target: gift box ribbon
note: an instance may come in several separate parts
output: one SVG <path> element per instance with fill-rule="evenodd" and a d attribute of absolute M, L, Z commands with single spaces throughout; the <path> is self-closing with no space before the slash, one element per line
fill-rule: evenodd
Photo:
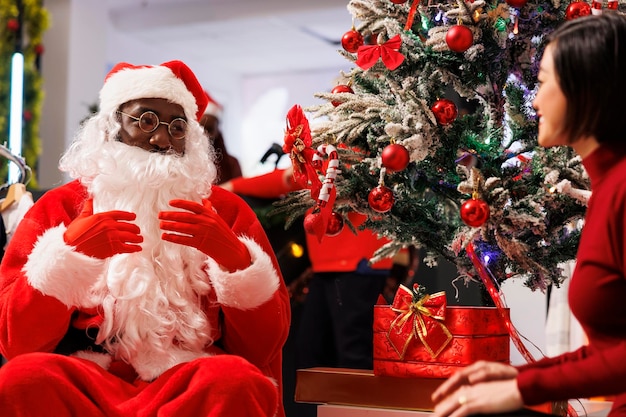
<path fill-rule="evenodd" d="M 434 358 L 438 356 L 452 339 L 452 335 L 444 324 L 446 307 L 447 305 L 445 292 L 439 292 L 431 295 L 427 295 L 414 302 L 414 293 L 401 284 L 395 295 L 391 309 L 399 315 L 393 320 L 387 333 L 387 339 L 402 361 L 410 344 L 415 339 L 419 339 L 429 354 Z"/>

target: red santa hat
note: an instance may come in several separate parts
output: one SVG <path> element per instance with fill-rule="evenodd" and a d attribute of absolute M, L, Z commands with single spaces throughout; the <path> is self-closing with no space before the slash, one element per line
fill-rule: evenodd
<path fill-rule="evenodd" d="M 208 104 L 204 113 L 205 114 L 211 115 L 218 119 L 220 119 L 222 114 L 223 108 L 218 102 L 214 100 L 212 96 L 207 92 L 205 91 L 208 100 Z"/>
<path fill-rule="evenodd" d="M 180 105 L 183 109 L 188 120 L 199 120 L 203 115 L 208 102 L 208 97 L 191 69 L 181 61 L 170 61 L 157 65 L 151 66 L 147 65 L 137 66 L 123 62 L 114 66 L 106 76 L 104 85 L 100 92 L 100 111 L 104 113 L 114 112 L 123 104 L 129 101 L 144 98 L 161 98 Z"/>

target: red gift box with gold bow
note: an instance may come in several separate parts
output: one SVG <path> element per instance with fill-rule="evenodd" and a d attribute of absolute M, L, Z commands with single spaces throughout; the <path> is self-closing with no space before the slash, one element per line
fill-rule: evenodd
<path fill-rule="evenodd" d="M 374 374 L 400 377 L 447 378 L 460 368 L 481 359 L 509 363 L 510 337 L 506 325 L 509 313 L 508 309 L 499 310 L 495 307 L 447 306 L 445 292 L 422 295 L 416 288 L 412 291 L 404 286 L 400 286 L 391 305 L 386 304 L 382 296 L 374 307 Z"/>

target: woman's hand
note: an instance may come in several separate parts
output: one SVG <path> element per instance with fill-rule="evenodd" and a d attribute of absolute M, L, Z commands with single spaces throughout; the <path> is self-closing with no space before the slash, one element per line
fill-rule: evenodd
<path fill-rule="evenodd" d="M 434 398 L 438 398 L 434 411 L 434 417 L 463 417 L 476 414 L 491 414 L 509 412 L 517 410 L 523 407 L 523 401 L 517 385 L 517 378 L 510 378 L 483 382 L 473 385 L 462 385 L 457 389 L 451 392 L 448 389 L 441 392 L 450 393 L 442 398 L 442 394 L 433 395 Z"/>
<path fill-rule="evenodd" d="M 454 373 L 451 377 L 438 387 L 432 395 L 433 402 L 437 403 L 464 385 L 473 385 L 482 382 L 497 380 L 516 378 L 518 372 L 516 368 L 510 365 L 499 362 L 478 361 Z"/>
<path fill-rule="evenodd" d="M 432 396 L 432 400 L 436 404 L 434 412 L 435 417 L 462 417 L 472 414 L 505 412 L 517 410 L 524 405 L 517 384 L 516 377 L 518 373 L 517 369 L 510 365 L 498 362 L 479 361 L 458 371 L 436 389 Z"/>

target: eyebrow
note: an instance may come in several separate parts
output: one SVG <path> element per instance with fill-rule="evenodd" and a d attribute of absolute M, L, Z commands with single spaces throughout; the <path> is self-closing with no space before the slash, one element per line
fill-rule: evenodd
<path fill-rule="evenodd" d="M 148 111 L 155 113 L 161 120 L 162 117 L 161 113 L 152 108 L 143 106 L 138 107 L 138 109 L 139 113 L 141 114 Z M 171 120 L 177 119 L 179 118 L 185 120 L 186 122 L 188 121 L 185 114 L 184 115 L 184 111 L 182 115 L 173 115 Z"/>

